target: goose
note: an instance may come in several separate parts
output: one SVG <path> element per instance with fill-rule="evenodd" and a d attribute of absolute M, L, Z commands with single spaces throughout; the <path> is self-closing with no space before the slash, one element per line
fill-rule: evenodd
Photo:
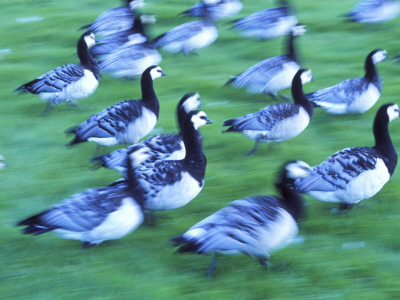
<path fill-rule="evenodd" d="M 79 29 L 87 29 L 90 31 L 105 37 L 120 31 L 124 31 L 130 29 L 132 25 L 134 18 L 134 14 L 135 10 L 144 6 L 145 2 L 142 0 L 125 0 L 125 4 L 124 6 L 112 8 L 104 12 L 97 17 L 94 22 L 88 25 L 83 26 Z"/>
<path fill-rule="evenodd" d="M 350 12 L 344 15 L 348 21 L 353 22 L 364 23 L 368 24 L 379 23 L 385 22 L 393 19 L 397 17 L 400 12 L 400 5 L 397 1 L 387 0 L 360 0 L 353 8 Z"/>
<path fill-rule="evenodd" d="M 112 146 L 118 144 L 131 144 L 135 143 L 153 129 L 157 121 L 159 114 L 159 102 L 153 87 L 153 80 L 166 75 L 159 66 L 150 66 L 142 73 L 141 83 L 142 99 L 126 100 L 122 101 L 115 104 L 97 114 L 92 115 L 77 127 L 65 131 L 76 135 L 66 146 L 70 146 L 87 141 L 91 141 L 103 146 Z"/>
<path fill-rule="evenodd" d="M 238 0 L 201 0 L 189 9 L 181 13 L 181 14 L 192 17 L 198 17 L 203 18 L 207 17 L 213 20 L 219 20 L 229 18 L 235 15 L 240 12 L 243 7 L 242 1 Z"/>
<path fill-rule="evenodd" d="M 144 218 L 141 208 L 131 195 L 129 191 L 128 184 L 124 181 L 119 181 L 104 187 L 88 189 L 84 192 L 76 194 L 47 210 L 23 220 L 17 223 L 17 226 L 25 226 L 22 233 L 27 234 L 37 235 L 52 231 L 60 237 L 65 239 L 80 240 L 83 248 L 99 244 L 106 240 L 112 240 L 121 238 L 136 229 L 142 222 Z"/>
<path fill-rule="evenodd" d="M 252 14 L 244 18 L 234 21 L 232 28 L 236 30 L 245 37 L 263 40 L 270 39 L 289 34 L 292 28 L 298 24 L 297 16 L 290 14 L 290 8 L 287 1 L 281 0 L 280 2 L 280 6 L 259 11 Z"/>
<path fill-rule="evenodd" d="M 101 60 L 102 58 L 115 51 L 121 46 L 128 42 L 133 41 L 137 43 L 142 43 L 148 40 L 148 37 L 146 31 L 146 27 L 149 22 L 154 23 L 156 19 L 152 16 L 142 15 L 135 15 L 133 24 L 131 28 L 127 30 L 118 32 L 114 34 L 108 36 L 103 39 L 91 48 L 90 51 L 93 57 Z"/>
<path fill-rule="evenodd" d="M 294 186 L 297 191 L 301 193 L 306 193 L 316 199 L 326 202 L 340 203 L 339 209 L 349 209 L 362 200 L 370 198 L 380 191 L 384 185 L 388 182 L 394 171 L 397 163 L 397 154 L 389 134 L 388 126 L 389 122 L 399 117 L 399 108 L 397 104 L 391 103 L 382 105 L 378 110 L 373 125 L 373 132 L 375 139 L 375 145 L 372 147 L 358 147 L 346 148 L 333 154 L 320 164 L 314 167 L 310 167 L 304 162 L 298 164 L 300 172 L 295 181 Z"/>
<path fill-rule="evenodd" d="M 289 161 L 283 168 L 276 184 L 280 197 L 269 195 L 261 195 L 251 196 L 236 200 L 189 228 L 185 233 L 175 236 L 171 240 L 175 246 L 179 246 L 178 253 L 191 252 L 200 254 L 213 253 L 213 259 L 207 271 L 207 276 L 211 277 L 216 263 L 217 253 L 228 254 L 235 254 L 242 253 L 256 258 L 263 266 L 267 267 L 270 254 L 288 245 L 293 242 L 298 233 L 298 221 L 301 216 L 303 208 L 303 198 L 291 186 L 291 180 L 288 176 L 288 168 L 293 161 Z"/>
<path fill-rule="evenodd" d="M 207 17 L 206 19 L 202 20 L 191 21 L 180 25 L 153 39 L 152 43 L 156 48 L 160 47 L 169 52 L 176 53 L 181 52 L 185 55 L 192 53 L 199 49 L 210 45 L 218 38 L 218 30 Z"/>
<path fill-rule="evenodd" d="M 144 210 L 152 212 L 175 209 L 184 206 L 199 194 L 204 185 L 204 179 L 206 167 L 206 158 L 202 148 L 202 141 L 201 136 L 198 130 L 200 126 L 213 123 L 207 117 L 206 112 L 194 110 L 190 112 L 186 117 L 183 124 L 182 137 L 186 151 L 184 159 L 178 160 L 160 160 L 152 162 L 143 161 L 141 152 L 137 153 L 134 152 L 128 156 L 128 171 L 127 180 L 129 183 L 131 191 Z"/>
<path fill-rule="evenodd" d="M 257 149 L 259 142 L 281 142 L 292 138 L 300 134 L 308 125 L 313 114 L 313 105 L 305 97 L 303 92 L 302 85 L 311 81 L 312 77 L 311 70 L 300 69 L 293 78 L 293 82 L 291 87 L 294 103 L 280 103 L 268 106 L 254 113 L 247 114 L 238 118 L 225 121 L 223 126 L 230 126 L 225 132 L 240 132 L 244 134 L 255 141 L 255 146 L 247 155 L 253 155 Z"/>
<path fill-rule="evenodd" d="M 178 160 L 185 158 L 185 146 L 184 146 L 181 133 L 177 134 L 171 133 L 169 134 L 164 134 L 151 137 L 127 148 L 122 149 L 118 149 L 106 155 L 93 158 L 94 162 L 98 161 L 103 167 L 113 169 L 121 173 L 125 178 L 126 176 L 128 159 L 128 155 L 132 155 L 134 153 L 143 153 L 143 159 L 140 163 L 145 160 L 148 162 L 153 162 L 161 159 Z M 200 95 L 197 93 L 187 93 L 182 97 L 177 106 L 177 118 L 180 131 L 183 131 L 183 122 L 187 114 L 191 111 L 198 108 L 201 104 Z M 134 162 L 139 163 L 138 156 L 137 154 Z"/>
<path fill-rule="evenodd" d="M 246 88 L 246 91 L 250 93 L 266 93 L 276 100 L 278 96 L 277 92 L 290 87 L 294 75 L 300 68 L 297 58 L 294 43 L 295 36 L 303 35 L 306 31 L 305 26 L 301 25 L 291 28 L 291 33 L 288 37 L 288 54 L 269 58 L 264 60 L 249 68 L 239 75 L 231 78 L 226 84 L 230 84 L 236 88 Z"/>
<path fill-rule="evenodd" d="M 325 88 L 306 95 L 307 98 L 313 98 L 313 104 L 317 107 L 321 107 L 329 113 L 334 114 L 360 114 L 367 111 L 376 103 L 379 98 L 381 93 L 382 83 L 375 66 L 379 62 L 387 58 L 387 51 L 376 49 L 369 53 L 365 60 L 365 75 L 362 77 L 348 79 L 331 87 Z"/>
<path fill-rule="evenodd" d="M 95 37 L 93 33 L 89 32 L 85 32 L 81 36 L 77 44 L 77 53 L 81 64 L 69 64 L 58 67 L 39 77 L 15 89 L 13 92 L 37 94 L 41 100 L 48 102 L 45 112 L 62 102 L 67 102 L 72 105 L 75 105 L 76 100 L 87 97 L 93 93 L 97 89 L 100 76 L 100 70 L 97 62 L 94 60 L 89 51 L 90 47 L 95 44 Z"/>
<path fill-rule="evenodd" d="M 144 41 L 139 42 L 134 38 L 101 59 L 99 63 L 102 72 L 108 73 L 114 77 L 120 78 L 133 79 L 140 75 L 148 67 L 152 65 L 157 65 L 162 61 L 162 57 L 157 50 L 150 46 L 148 42 Z"/>

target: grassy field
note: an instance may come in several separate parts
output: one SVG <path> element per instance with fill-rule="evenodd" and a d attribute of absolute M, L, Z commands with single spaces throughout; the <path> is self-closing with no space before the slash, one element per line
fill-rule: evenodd
<path fill-rule="evenodd" d="M 316 109 L 309 127 L 298 137 L 273 147 L 263 144 L 252 158 L 243 155 L 253 147 L 253 142 L 240 134 L 220 134 L 224 120 L 257 110 L 273 102 L 267 95 L 253 95 L 228 87 L 221 88 L 231 75 L 237 74 L 265 58 L 282 54 L 284 40 L 280 38 L 264 42 L 242 39 L 225 21 L 219 24 L 219 38 L 215 43 L 192 56 L 175 55 L 160 51 L 164 57 L 160 65 L 168 75 L 154 82 L 161 108 L 157 131 L 176 132 L 175 111 L 176 102 L 187 92 L 198 91 L 205 103 L 203 109 L 215 123 L 202 128 L 204 148 L 208 161 L 205 187 L 198 197 L 184 207 L 173 211 L 157 213 L 157 224 L 153 226 L 143 225 L 127 237 L 82 251 L 78 242 L 60 239 L 51 233 L 34 237 L 20 234 L 20 229 L 14 226 L 17 221 L 45 209 L 71 195 L 93 187 L 103 186 L 119 178 L 118 174 L 110 170 L 93 170 L 89 161 L 97 146 L 88 142 L 69 149 L 64 146 L 72 138 L 64 134 L 64 130 L 81 122 L 90 115 L 121 100 L 140 97 L 139 82 L 117 79 L 104 75 L 97 91 L 74 108 L 61 104 L 45 117 L 39 116 L 46 106 L 37 96 L 12 94 L 12 90 L 57 66 L 77 61 L 75 45 L 80 33 L 77 29 L 93 20 L 104 10 L 119 5 L 119 1 L 93 0 L 52 1 L 48 0 L 2 0 L 2 17 L 0 21 L 0 96 L 2 103 L 0 114 L 0 153 L 5 156 L 9 165 L 0 172 L 1 183 L 0 220 L 0 294 L 2 299 L 288 299 L 398 299 L 400 295 L 400 203 L 398 196 L 400 177 L 397 170 L 388 184 L 374 197 L 359 204 L 350 212 L 338 215 L 332 213 L 333 205 L 306 198 L 306 215 L 301 224 L 303 243 L 292 245 L 272 255 L 270 269 L 266 271 L 254 260 L 244 255 L 219 257 L 213 280 L 206 279 L 205 273 L 212 256 L 176 255 L 167 240 L 231 201 L 249 195 L 275 193 L 273 185 L 277 170 L 286 159 L 301 159 L 312 165 L 319 163 L 334 152 L 349 146 L 373 145 L 372 122 L 376 111 L 382 103 L 398 102 L 400 65 L 391 59 L 380 63 L 378 69 L 384 81 L 381 100 L 365 115 L 333 116 Z M 295 0 L 299 21 L 307 25 L 308 33 L 296 40 L 303 67 L 311 68 L 316 80 L 304 88 L 308 92 L 331 85 L 348 78 L 362 75 L 365 56 L 374 48 L 384 48 L 393 58 L 400 48 L 398 39 L 400 18 L 381 25 L 367 26 L 343 22 L 340 16 L 350 10 L 357 0 L 339 1 Z M 173 0 L 167 1 L 148 0 L 143 12 L 156 14 L 157 22 L 150 33 L 154 36 L 184 22 L 177 14 L 192 5 L 194 1 Z M 274 6 L 274 1 L 245 0 L 239 18 L 261 9 Z M 399 121 L 394 121 L 390 128 L 395 145 L 400 146 Z"/>

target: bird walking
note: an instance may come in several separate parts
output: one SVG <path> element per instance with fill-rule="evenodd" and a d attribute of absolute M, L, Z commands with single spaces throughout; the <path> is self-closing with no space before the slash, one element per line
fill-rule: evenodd
<path fill-rule="evenodd" d="M 271 142 L 281 142 L 292 138 L 298 135 L 308 126 L 313 114 L 313 106 L 309 100 L 304 96 L 302 85 L 310 82 L 313 78 L 310 70 L 300 69 L 294 77 L 291 89 L 294 103 L 280 103 L 268 106 L 254 113 L 247 114 L 243 116 L 225 121 L 223 126 L 230 126 L 225 132 L 240 132 L 256 142 L 253 149 L 246 154 L 251 155 L 255 153 L 260 142 L 270 143 Z"/>
<path fill-rule="evenodd" d="M 202 126 L 213 123 L 207 117 L 206 113 L 202 111 L 191 111 L 186 117 L 183 124 L 182 137 L 185 148 L 185 157 L 180 160 L 159 160 L 154 162 L 150 162 L 143 160 L 141 152 L 137 153 L 135 152 L 128 156 L 128 171 L 127 180 L 129 183 L 131 191 L 144 210 L 153 211 L 172 210 L 184 206 L 197 196 L 204 186 L 204 181 L 206 166 L 206 158 L 202 146 L 202 139 L 198 129 Z"/>
<path fill-rule="evenodd" d="M 159 66 L 150 66 L 143 72 L 141 80 L 142 99 L 126 100 L 117 103 L 97 114 L 92 115 L 77 127 L 65 131 L 76 135 L 66 146 L 70 146 L 87 141 L 91 141 L 103 146 L 112 146 L 118 144 L 133 144 L 146 135 L 153 129 L 157 121 L 159 114 L 159 102 L 153 86 L 153 80 L 166 75 Z"/>
<path fill-rule="evenodd" d="M 293 77 L 300 68 L 297 57 L 294 43 L 295 37 L 302 35 L 306 32 L 305 26 L 299 25 L 292 28 L 287 40 L 287 54 L 266 59 L 256 64 L 237 76 L 233 76 L 226 84 L 230 84 L 236 88 L 245 88 L 248 93 L 266 93 L 276 100 L 278 100 L 278 92 L 289 87 L 290 87 Z"/>
<path fill-rule="evenodd" d="M 18 222 L 17 226 L 25 226 L 22 233 L 27 234 L 38 235 L 52 231 L 62 238 L 66 239 L 79 240 L 84 248 L 99 244 L 104 241 L 118 239 L 126 235 L 136 229 L 142 222 L 144 218 L 141 208 L 131 195 L 127 184 L 123 181 L 118 181 L 105 187 L 89 189 L 82 193 L 76 194 L 47 210 L 28 218 Z"/>
<path fill-rule="evenodd" d="M 96 162 L 97 161 L 104 167 L 118 171 L 125 177 L 127 176 L 128 164 L 128 156 L 134 155 L 136 164 L 144 162 L 154 162 L 161 159 L 176 160 L 183 159 L 186 153 L 184 144 L 182 138 L 183 125 L 185 117 L 189 114 L 189 112 L 199 107 L 201 103 L 200 97 L 198 93 L 189 93 L 184 95 L 177 105 L 177 118 L 180 131 L 178 134 L 172 133 L 154 136 L 135 144 L 123 149 L 118 149 L 106 155 L 94 158 L 92 161 Z M 142 153 L 142 161 L 140 161 L 136 153 L 140 153 Z"/>
<path fill-rule="evenodd" d="M 76 105 L 76 100 L 87 97 L 93 93 L 97 89 L 101 75 L 99 66 L 90 53 L 89 48 L 95 44 L 95 37 L 93 33 L 88 31 L 82 34 L 77 44 L 77 53 L 81 64 L 69 64 L 58 67 L 39 77 L 15 89 L 14 92 L 37 94 L 42 100 L 47 102 L 47 106 L 44 112 L 48 112 L 52 108 L 62 102 L 67 102 L 72 105 Z"/>
<path fill-rule="evenodd" d="M 312 168 L 304 162 L 299 162 L 298 164 L 301 175 L 298 175 L 294 183 L 295 189 L 301 193 L 306 193 L 318 200 L 326 202 L 340 203 L 339 209 L 347 209 L 352 207 L 359 202 L 372 197 L 381 190 L 393 174 L 397 163 L 397 153 L 390 136 L 388 126 L 390 122 L 398 118 L 400 114 L 398 105 L 393 103 L 389 103 L 381 106 L 376 114 L 373 125 L 373 132 L 376 144 L 372 147 L 358 147 L 346 148 L 333 154 L 320 164 Z"/>
<path fill-rule="evenodd" d="M 251 196 L 230 202 L 227 206 L 223 208 L 189 228 L 186 232 L 171 239 L 174 245 L 179 247 L 178 253 L 192 252 L 200 254 L 213 253 L 214 257 L 207 271 L 208 278 L 212 275 L 216 262 L 216 253 L 231 254 L 241 253 L 257 258 L 261 265 L 267 267 L 270 254 L 290 244 L 298 234 L 298 222 L 303 210 L 303 200 L 299 193 L 291 187 L 293 181 L 288 177 L 289 167 L 295 161 L 289 161 L 282 169 L 276 185 L 280 196 L 263 195 Z"/>
<path fill-rule="evenodd" d="M 378 73 L 375 65 L 387 58 L 387 54 L 386 50 L 382 50 L 376 49 L 368 54 L 365 60 L 365 75 L 362 77 L 348 79 L 333 86 L 316 91 L 312 93 L 306 94 L 306 98 L 312 98 L 314 106 L 323 108 L 327 112 L 333 114 L 360 114 L 369 110 L 378 100 L 381 94 L 382 86 L 382 82 Z"/>

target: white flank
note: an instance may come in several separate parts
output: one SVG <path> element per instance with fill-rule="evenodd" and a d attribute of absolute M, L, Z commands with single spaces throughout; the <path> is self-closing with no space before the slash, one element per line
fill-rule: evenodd
<path fill-rule="evenodd" d="M 131 198 L 128 197 L 123 199 L 120 207 L 115 211 L 109 214 L 105 220 L 98 226 L 89 231 L 77 232 L 59 229 L 54 230 L 55 233 L 61 237 L 67 239 L 72 239 L 89 242 L 93 244 L 98 244 L 106 240 L 111 240 L 120 238 L 129 233 L 139 226 L 143 220 L 143 214 L 139 205 Z"/>
<path fill-rule="evenodd" d="M 263 92 L 270 93 L 275 93 L 281 90 L 291 87 L 292 81 L 294 76 L 300 68 L 300 67 L 297 63 L 293 61 L 293 62 L 284 63 L 283 66 L 283 70 L 280 71 L 266 83 L 263 89 Z"/>
<path fill-rule="evenodd" d="M 211 44 L 216 40 L 218 36 L 218 32 L 215 27 L 210 25 L 211 26 L 204 26 L 201 32 L 185 40 L 179 40 L 173 41 L 163 46 L 165 50 L 173 53 L 182 52 L 185 54 L 187 54 L 193 51 L 207 46 Z"/>
<path fill-rule="evenodd" d="M 61 92 L 53 93 L 40 93 L 39 96 L 43 101 L 50 101 L 56 104 L 66 101 L 70 101 L 73 102 L 78 99 L 87 97 L 91 94 L 97 89 L 98 85 L 98 81 L 90 70 L 84 69 L 84 76 L 78 80 L 72 82 L 66 86 L 64 88 Z"/>
<path fill-rule="evenodd" d="M 94 142 L 100 145 L 105 146 L 113 146 L 118 144 L 116 137 L 109 137 L 105 138 L 95 137 L 89 137 L 87 140 L 91 142 Z"/>
<path fill-rule="evenodd" d="M 183 173 L 181 181 L 175 183 L 175 184 L 166 186 L 154 197 L 151 198 L 146 201 L 145 208 L 154 211 L 175 209 L 184 206 L 199 194 L 204 184 L 204 180 L 201 187 L 198 181 L 193 178 L 189 173 Z"/>
<path fill-rule="evenodd" d="M 374 170 L 370 170 L 362 173 L 347 184 L 346 188 L 343 191 L 342 189 L 331 192 L 313 191 L 308 192 L 309 195 L 321 201 L 328 202 L 343 203 L 341 202 L 355 204 L 362 200 L 370 198 L 380 191 L 383 186 L 387 183 L 390 178 L 390 175 L 385 164 L 382 159 L 378 159 Z"/>
<path fill-rule="evenodd" d="M 262 39 L 270 39 L 289 34 L 293 26 L 294 26 L 299 22 L 295 16 L 287 16 L 285 17 L 281 17 L 278 21 L 273 24 L 269 23 L 266 23 L 267 27 L 259 26 L 254 26 L 248 29 L 244 29 L 241 33 L 244 37 Z"/>
<path fill-rule="evenodd" d="M 269 256 L 273 252 L 283 248 L 292 243 L 294 239 L 298 233 L 298 227 L 294 219 L 285 209 L 279 208 L 279 215 L 277 220 L 269 223 L 267 228 L 260 228 L 259 233 L 260 235 L 258 239 L 259 245 L 255 245 L 254 250 L 250 249 L 249 255 L 257 256 L 257 254 L 265 255 Z"/>
<path fill-rule="evenodd" d="M 298 114 L 292 117 L 287 118 L 283 120 L 278 123 L 269 131 L 248 130 L 244 130 L 243 133 L 251 139 L 266 143 L 271 142 L 281 142 L 292 138 L 300 134 L 308 125 L 311 119 L 305 109 L 301 107 Z"/>
<path fill-rule="evenodd" d="M 142 111 L 142 115 L 136 119 L 132 122 L 130 122 L 125 131 L 121 132 L 117 135 L 117 140 L 122 144 L 133 144 L 149 133 L 154 127 L 156 125 L 157 119 L 154 113 L 143 106 Z"/>

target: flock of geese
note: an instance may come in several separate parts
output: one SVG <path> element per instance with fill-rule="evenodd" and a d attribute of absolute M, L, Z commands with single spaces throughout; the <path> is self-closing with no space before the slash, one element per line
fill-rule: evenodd
<path fill-rule="evenodd" d="M 77 100 L 91 95 L 97 89 L 102 71 L 118 77 L 141 77 L 141 98 L 121 101 L 93 115 L 67 132 L 74 135 L 67 147 L 88 141 L 103 146 L 126 144 L 130 146 L 93 159 L 102 166 L 119 172 L 122 178 L 107 186 L 92 189 L 76 194 L 47 210 L 20 221 L 17 225 L 24 226 L 23 233 L 36 235 L 52 231 L 63 238 L 79 240 L 86 247 L 122 237 L 136 229 L 144 221 L 144 212 L 171 210 L 184 206 L 198 195 L 203 188 L 207 161 L 202 146 L 200 127 L 212 123 L 204 111 L 197 110 L 201 103 L 199 93 L 186 93 L 176 106 L 178 133 L 153 136 L 141 141 L 155 127 L 160 111 L 154 80 L 166 75 L 159 65 L 161 57 L 157 49 L 186 55 L 213 43 L 219 35 L 214 22 L 235 16 L 244 7 L 240 0 L 202 0 L 181 14 L 200 19 L 182 24 L 153 39 L 147 38 L 145 18 L 138 11 L 145 3 L 141 0 L 131 0 L 124 6 L 111 9 L 103 13 L 91 24 L 87 25 L 77 44 L 78 63 L 61 66 L 19 87 L 15 91 L 35 94 L 48 104 L 45 113 L 63 101 L 75 106 Z M 210 277 L 215 265 L 216 253 L 243 253 L 256 258 L 267 267 L 270 254 L 292 242 L 298 233 L 298 222 L 303 210 L 302 192 L 318 200 L 338 203 L 340 209 L 348 209 L 363 200 L 374 196 L 390 180 L 397 163 L 397 154 L 389 134 L 389 123 L 400 116 L 398 104 L 386 103 L 378 109 L 373 124 L 374 146 L 346 148 L 333 154 L 320 164 L 313 167 L 302 161 L 290 160 L 282 166 L 276 184 L 278 196 L 266 195 L 249 196 L 232 202 L 171 240 L 180 252 L 213 253 L 214 257 L 207 273 Z M 308 127 L 315 108 L 319 107 L 332 114 L 352 114 L 367 112 L 379 99 L 382 85 L 375 65 L 387 57 L 386 50 L 375 49 L 365 57 L 365 74 L 361 77 L 348 79 L 335 85 L 307 94 L 303 93 L 303 85 L 314 79 L 310 70 L 302 69 L 296 57 L 295 39 L 305 33 L 305 26 L 299 24 L 287 1 L 280 1 L 280 6 L 259 11 L 239 20 L 231 21 L 232 28 L 245 37 L 265 40 L 284 35 L 288 37 L 286 54 L 265 59 L 236 76 L 232 76 L 226 84 L 245 89 L 250 93 L 266 93 L 276 100 L 284 98 L 278 92 L 290 86 L 293 102 L 280 102 L 224 122 L 225 132 L 240 132 L 256 142 L 249 154 L 254 154 L 260 142 L 282 142 L 298 135 Z M 369 23 L 382 22 L 396 17 L 400 9 L 399 4 L 390 0 L 361 1 L 346 17 L 353 22 Z M 103 38 L 96 43 L 94 34 Z"/>

